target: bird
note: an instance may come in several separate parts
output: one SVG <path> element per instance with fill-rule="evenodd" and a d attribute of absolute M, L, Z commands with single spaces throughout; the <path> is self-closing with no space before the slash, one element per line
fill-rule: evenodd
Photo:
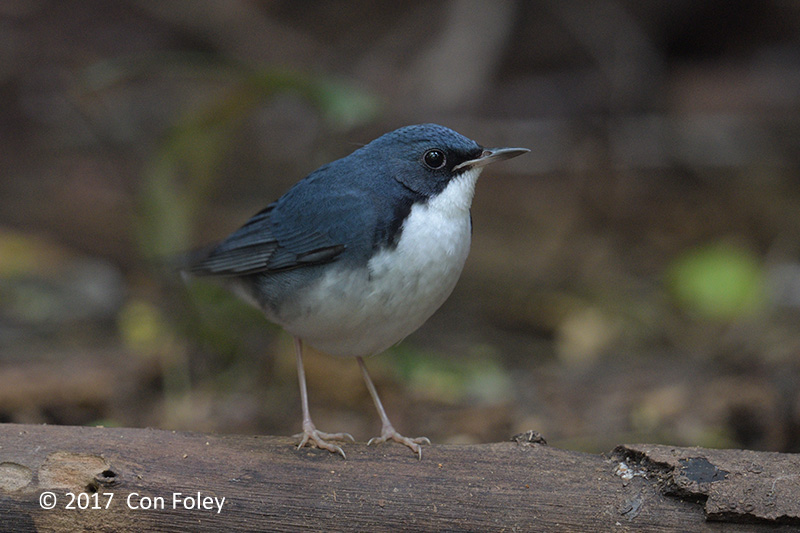
<path fill-rule="evenodd" d="M 349 433 L 329 433 L 318 430 L 310 415 L 303 359 L 304 342 L 329 355 L 354 357 L 382 423 L 381 435 L 368 441 L 368 445 L 394 441 L 407 446 L 422 459 L 422 445 L 431 443 L 426 437 L 410 438 L 399 433 L 390 422 L 363 359 L 383 352 L 419 328 L 450 297 L 469 253 L 472 231 L 471 206 L 478 177 L 486 165 L 528 153 L 526 148 L 486 148 L 447 127 L 434 124 L 404 126 L 381 136 L 344 157 L 316 169 L 219 243 L 211 246 L 182 269 L 191 276 L 217 278 L 234 293 L 261 309 L 269 321 L 277 324 L 293 336 L 303 420 L 298 449 L 308 445 L 346 456 L 342 447 L 329 441 L 355 441 Z"/>

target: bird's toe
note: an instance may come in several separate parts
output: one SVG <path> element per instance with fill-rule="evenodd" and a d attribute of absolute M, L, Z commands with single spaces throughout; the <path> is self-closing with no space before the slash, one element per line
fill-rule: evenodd
<path fill-rule="evenodd" d="M 307 445 L 327 450 L 333 453 L 337 453 L 346 459 L 346 454 L 340 446 L 327 442 L 327 440 L 347 440 L 355 442 L 353 437 L 348 433 L 330 433 L 319 431 L 312 424 L 308 425 L 304 425 L 304 431 L 294 436 L 294 438 L 301 438 L 297 448 L 300 449 Z"/>
<path fill-rule="evenodd" d="M 426 437 L 418 437 L 414 438 L 406 437 L 397 432 L 393 427 L 389 426 L 383 428 L 381 436 L 370 439 L 367 444 L 370 445 L 383 443 L 392 440 L 408 447 L 417 454 L 420 460 L 422 457 L 422 449 L 420 445 L 426 444 L 430 444 L 430 440 Z"/>

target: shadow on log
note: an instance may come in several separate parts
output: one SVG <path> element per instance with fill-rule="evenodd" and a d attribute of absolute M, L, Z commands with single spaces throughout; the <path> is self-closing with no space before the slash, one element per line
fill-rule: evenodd
<path fill-rule="evenodd" d="M 406 447 L 390 444 L 370 448 L 362 443 L 345 445 L 348 459 L 316 449 L 296 449 L 289 438 L 185 433 L 160 430 L 0 424 L 0 518 L 3 531 L 295 531 L 301 529 L 336 531 L 721 531 L 797 531 L 800 526 L 800 455 L 648 445 L 621 446 L 605 456 L 549 448 L 533 432 L 515 437 L 511 442 L 479 445 L 427 445 L 421 462 Z"/>

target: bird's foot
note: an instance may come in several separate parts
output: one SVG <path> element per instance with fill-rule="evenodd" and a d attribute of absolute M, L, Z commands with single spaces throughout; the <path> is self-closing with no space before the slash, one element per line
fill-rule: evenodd
<path fill-rule="evenodd" d="M 422 455 L 422 451 L 421 444 L 430 444 L 430 440 L 426 437 L 409 438 L 400 434 L 390 425 L 384 425 L 380 437 L 375 437 L 369 440 L 367 445 L 378 444 L 392 440 L 407 446 L 418 455 L 418 457 L 421 461 Z"/>
<path fill-rule="evenodd" d="M 333 453 L 337 453 L 346 459 L 345 453 L 341 447 L 330 443 L 325 439 L 336 440 L 348 440 L 351 442 L 355 442 L 354 438 L 348 433 L 328 433 L 317 430 L 313 423 L 309 421 L 303 423 L 303 432 L 296 435 L 292 438 L 301 438 L 300 442 L 297 447 L 297 450 L 307 445 L 316 447 L 327 450 Z"/>

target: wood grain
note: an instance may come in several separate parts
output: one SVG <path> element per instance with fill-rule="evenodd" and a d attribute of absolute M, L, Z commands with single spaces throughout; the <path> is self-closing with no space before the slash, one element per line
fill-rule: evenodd
<path fill-rule="evenodd" d="M 550 448 L 522 435 L 511 442 L 477 445 L 427 445 L 420 461 L 406 447 L 390 444 L 368 448 L 364 443 L 345 444 L 348 459 L 312 448 L 296 449 L 291 439 L 278 437 L 200 434 L 144 429 L 0 424 L 0 514 L 3 531 L 221 531 L 290 531 L 307 530 L 344 531 L 720 531 L 724 520 L 724 531 L 797 531 L 800 524 L 798 484 L 800 459 L 797 455 L 644 445 L 621 447 L 606 456 Z M 65 509 L 67 502 L 80 496 L 83 502 L 97 502 L 100 509 Z M 43 510 L 39 497 L 49 490 L 58 498 L 55 509 Z M 784 502 L 776 514 L 758 514 L 757 508 L 770 502 Z M 724 495 L 725 482 L 732 498 L 756 497 L 729 508 Z M 748 474 L 756 487 L 770 486 L 771 493 L 747 491 Z M 704 507 L 711 501 L 713 513 Z"/>

